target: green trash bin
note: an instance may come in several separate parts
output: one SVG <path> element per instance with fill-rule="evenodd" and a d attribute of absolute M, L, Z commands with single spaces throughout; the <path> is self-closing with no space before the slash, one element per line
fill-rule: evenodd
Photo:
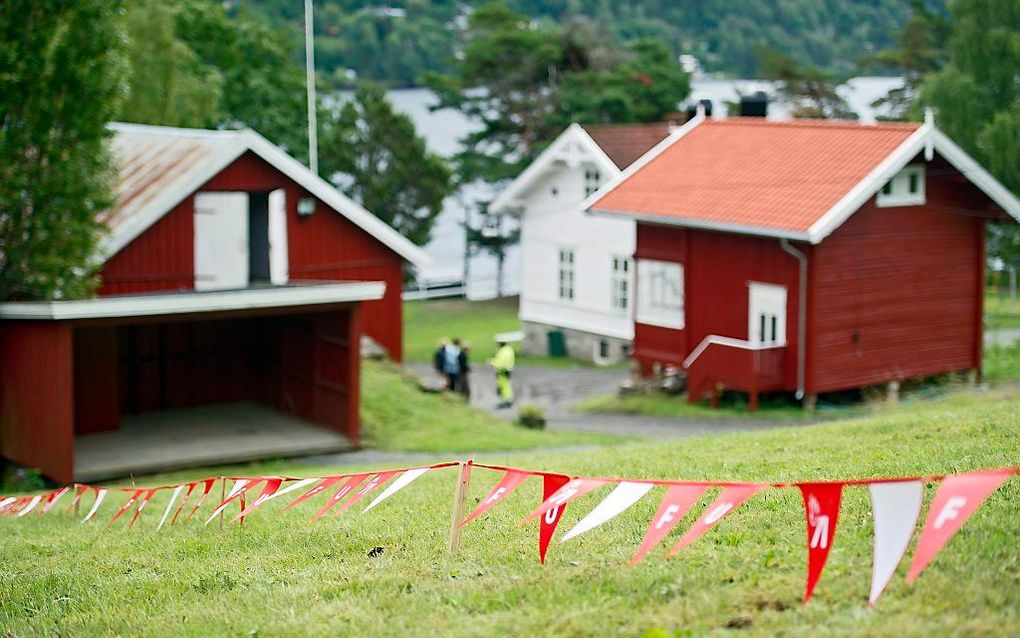
<path fill-rule="evenodd" d="M 566 352 L 565 335 L 563 331 L 559 330 L 552 330 L 547 333 L 548 351 L 548 355 L 551 357 L 566 357 Z"/>

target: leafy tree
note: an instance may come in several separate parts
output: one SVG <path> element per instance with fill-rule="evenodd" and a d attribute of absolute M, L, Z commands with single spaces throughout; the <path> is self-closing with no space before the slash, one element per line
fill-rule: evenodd
<path fill-rule="evenodd" d="M 816 67 L 801 64 L 789 56 L 778 51 L 764 48 L 760 53 L 760 68 L 762 77 L 776 81 L 779 94 L 792 105 L 791 114 L 796 118 L 831 119 L 857 119 L 858 115 L 852 110 L 838 91 L 838 87 L 845 83 L 845 79 Z"/>
<path fill-rule="evenodd" d="M 979 161 L 1009 189 L 1020 195 L 1020 75 L 1020 7 L 1014 0 L 954 0 L 950 5 L 952 24 L 948 47 L 948 64 L 941 70 L 929 76 L 921 86 L 916 108 L 930 106 L 936 110 L 938 126 Z M 1007 226 L 993 226 L 990 230 L 989 257 L 1001 259 L 1012 267 L 1020 266 L 1020 231 L 1014 223 Z"/>
<path fill-rule="evenodd" d="M 134 0 L 128 4 L 126 23 L 129 42 L 130 90 L 117 119 L 139 123 L 202 128 L 217 125 L 222 119 L 223 76 L 217 68 L 201 62 L 194 50 L 177 36 L 177 21 L 175 8 L 160 0 Z"/>
<path fill-rule="evenodd" d="M 123 3 L 113 0 L 7 0 L 0 4 L 0 185 L 0 299 L 9 300 L 77 298 L 87 296 L 96 286 L 96 255 L 102 226 L 98 216 L 112 204 L 110 180 L 112 174 L 106 125 L 116 113 L 124 92 L 123 79 L 128 69 L 123 55 Z"/>
<path fill-rule="evenodd" d="M 452 191 L 452 174 L 444 159 L 428 151 L 423 138 L 417 134 L 412 120 L 405 115 L 394 112 L 383 87 L 376 84 L 362 84 L 352 99 L 325 115 L 320 146 L 320 164 L 323 175 L 327 176 L 340 188 L 416 244 L 423 245 L 428 242 L 431 230 L 446 197 Z"/>
<path fill-rule="evenodd" d="M 890 90 L 886 95 L 874 101 L 872 107 L 886 110 L 881 119 L 902 120 L 909 116 L 920 86 L 926 77 L 943 66 L 945 59 L 945 42 L 948 37 L 949 23 L 944 16 L 927 8 L 923 0 L 911 0 L 911 13 L 902 29 L 896 33 L 897 45 L 864 57 L 860 63 L 865 67 L 874 66 L 897 71 L 903 75 L 905 85 Z"/>

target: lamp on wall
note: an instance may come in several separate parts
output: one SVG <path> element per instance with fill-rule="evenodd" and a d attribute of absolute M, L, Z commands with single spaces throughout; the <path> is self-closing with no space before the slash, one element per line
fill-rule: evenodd
<path fill-rule="evenodd" d="M 304 217 L 311 216 L 315 211 L 316 203 L 314 198 L 307 197 L 299 199 L 297 207 L 297 212 L 299 216 Z"/>

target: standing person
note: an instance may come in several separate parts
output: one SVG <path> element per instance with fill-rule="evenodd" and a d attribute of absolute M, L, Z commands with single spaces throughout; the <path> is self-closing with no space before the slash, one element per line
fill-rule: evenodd
<path fill-rule="evenodd" d="M 436 350 L 433 352 L 433 366 L 436 372 L 441 376 L 445 378 L 445 349 L 449 342 L 448 338 L 444 337 L 439 340 Z"/>
<path fill-rule="evenodd" d="M 511 382 L 511 376 L 515 363 L 515 350 L 506 342 L 500 341 L 495 356 L 489 362 L 496 372 L 497 390 L 499 401 L 497 408 L 508 408 L 514 403 L 514 394 Z"/>
<path fill-rule="evenodd" d="M 461 345 L 461 347 L 458 361 L 460 374 L 457 385 L 458 392 L 463 395 L 466 401 L 470 402 L 470 384 L 469 373 L 470 375 L 469 345 L 465 343 Z"/>
<path fill-rule="evenodd" d="M 447 382 L 446 391 L 456 391 L 457 386 L 457 382 L 460 376 L 460 340 L 456 338 L 450 343 L 445 345 L 443 349 L 443 372 L 446 376 Z"/>

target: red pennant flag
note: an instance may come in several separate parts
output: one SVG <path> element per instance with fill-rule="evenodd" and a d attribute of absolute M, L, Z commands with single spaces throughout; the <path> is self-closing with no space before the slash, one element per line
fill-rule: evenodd
<path fill-rule="evenodd" d="M 147 504 L 154 494 L 157 489 L 149 489 L 144 492 L 143 498 L 139 501 L 138 506 L 129 524 L 129 529 L 131 529 Z"/>
<path fill-rule="evenodd" d="M 366 473 L 350 475 L 347 479 L 316 514 L 312 520 L 313 522 L 317 520 L 338 504 L 370 475 Z"/>
<path fill-rule="evenodd" d="M 976 510 L 1010 475 L 1010 471 L 997 471 L 957 474 L 946 478 L 937 491 L 920 537 L 914 558 L 906 578 L 908 584 L 914 581 L 942 548 Z"/>
<path fill-rule="evenodd" d="M 376 488 L 384 484 L 400 471 L 386 471 L 371 475 L 367 482 L 359 489 L 354 494 L 351 498 L 340 506 L 336 513 L 338 515 L 344 512 L 360 501 Z M 357 482 L 351 486 L 356 487 L 361 483 L 361 479 Z"/>
<path fill-rule="evenodd" d="M 808 568 L 806 588 L 803 600 L 805 605 L 811 596 L 824 567 L 834 539 L 841 504 L 842 484 L 799 484 L 806 513 L 808 552 Z"/>
<path fill-rule="evenodd" d="M 689 510 L 702 496 L 707 490 L 707 486 L 695 485 L 671 485 L 664 496 L 656 513 L 650 523 L 643 542 L 629 563 L 631 566 L 638 562 L 667 535 L 676 526 Z"/>
<path fill-rule="evenodd" d="M 344 475 L 342 476 L 337 476 L 324 478 L 320 483 L 313 487 L 283 508 L 282 511 L 286 511 L 295 506 L 317 495 L 348 476 Z"/>
<path fill-rule="evenodd" d="M 606 480 L 583 478 L 574 478 L 565 483 L 554 493 L 548 496 L 538 508 L 524 518 L 522 522 L 526 522 L 542 516 L 551 510 L 563 506 L 597 488 L 606 484 Z"/>
<path fill-rule="evenodd" d="M 137 500 L 144 490 L 140 489 L 136 489 L 129 498 L 117 511 L 109 524 L 111 525 L 119 519 Z"/>
<path fill-rule="evenodd" d="M 282 483 L 282 478 L 269 478 L 266 482 L 261 492 L 250 507 L 242 507 L 239 514 L 233 518 L 231 522 L 237 521 L 250 514 L 266 502 L 280 487 Z M 242 504 L 244 502 L 242 496 Z"/>
<path fill-rule="evenodd" d="M 174 525 L 178 517 L 185 507 L 197 483 L 196 482 L 187 483 L 185 496 L 175 512 L 170 524 Z"/>
<path fill-rule="evenodd" d="M 520 472 L 507 471 L 499 482 L 488 494 L 478 507 L 467 517 L 459 523 L 459 526 L 463 526 L 472 521 L 483 514 L 510 495 L 528 476 L 527 474 Z"/>
<path fill-rule="evenodd" d="M 714 527 L 722 518 L 765 487 L 765 485 L 753 484 L 726 487 L 685 534 L 676 545 L 672 547 L 668 555 L 672 556 Z"/>
<path fill-rule="evenodd" d="M 539 539 L 539 549 L 540 563 L 544 564 L 549 545 L 565 507 L 565 502 L 560 505 L 553 505 L 551 509 L 547 509 L 541 515 Z M 543 505 L 550 501 L 552 497 L 572 481 L 566 476 L 560 475 L 543 475 Z"/>
<path fill-rule="evenodd" d="M 184 521 L 186 522 L 191 519 L 194 515 L 201 507 L 211 491 L 215 483 L 219 479 L 213 478 L 208 478 L 203 481 L 204 485 L 203 492 L 198 501 L 193 508 L 185 518 Z"/>
<path fill-rule="evenodd" d="M 247 491 L 248 491 L 258 484 L 267 481 L 266 477 L 257 477 L 250 479 L 236 479 L 230 491 L 225 499 L 215 507 L 205 523 L 207 525 L 231 503 L 236 500 L 243 499 Z"/>
<path fill-rule="evenodd" d="M 41 509 L 40 514 L 45 515 L 50 509 L 54 507 L 60 498 L 72 488 L 68 487 L 63 487 L 51 493 Z"/>

